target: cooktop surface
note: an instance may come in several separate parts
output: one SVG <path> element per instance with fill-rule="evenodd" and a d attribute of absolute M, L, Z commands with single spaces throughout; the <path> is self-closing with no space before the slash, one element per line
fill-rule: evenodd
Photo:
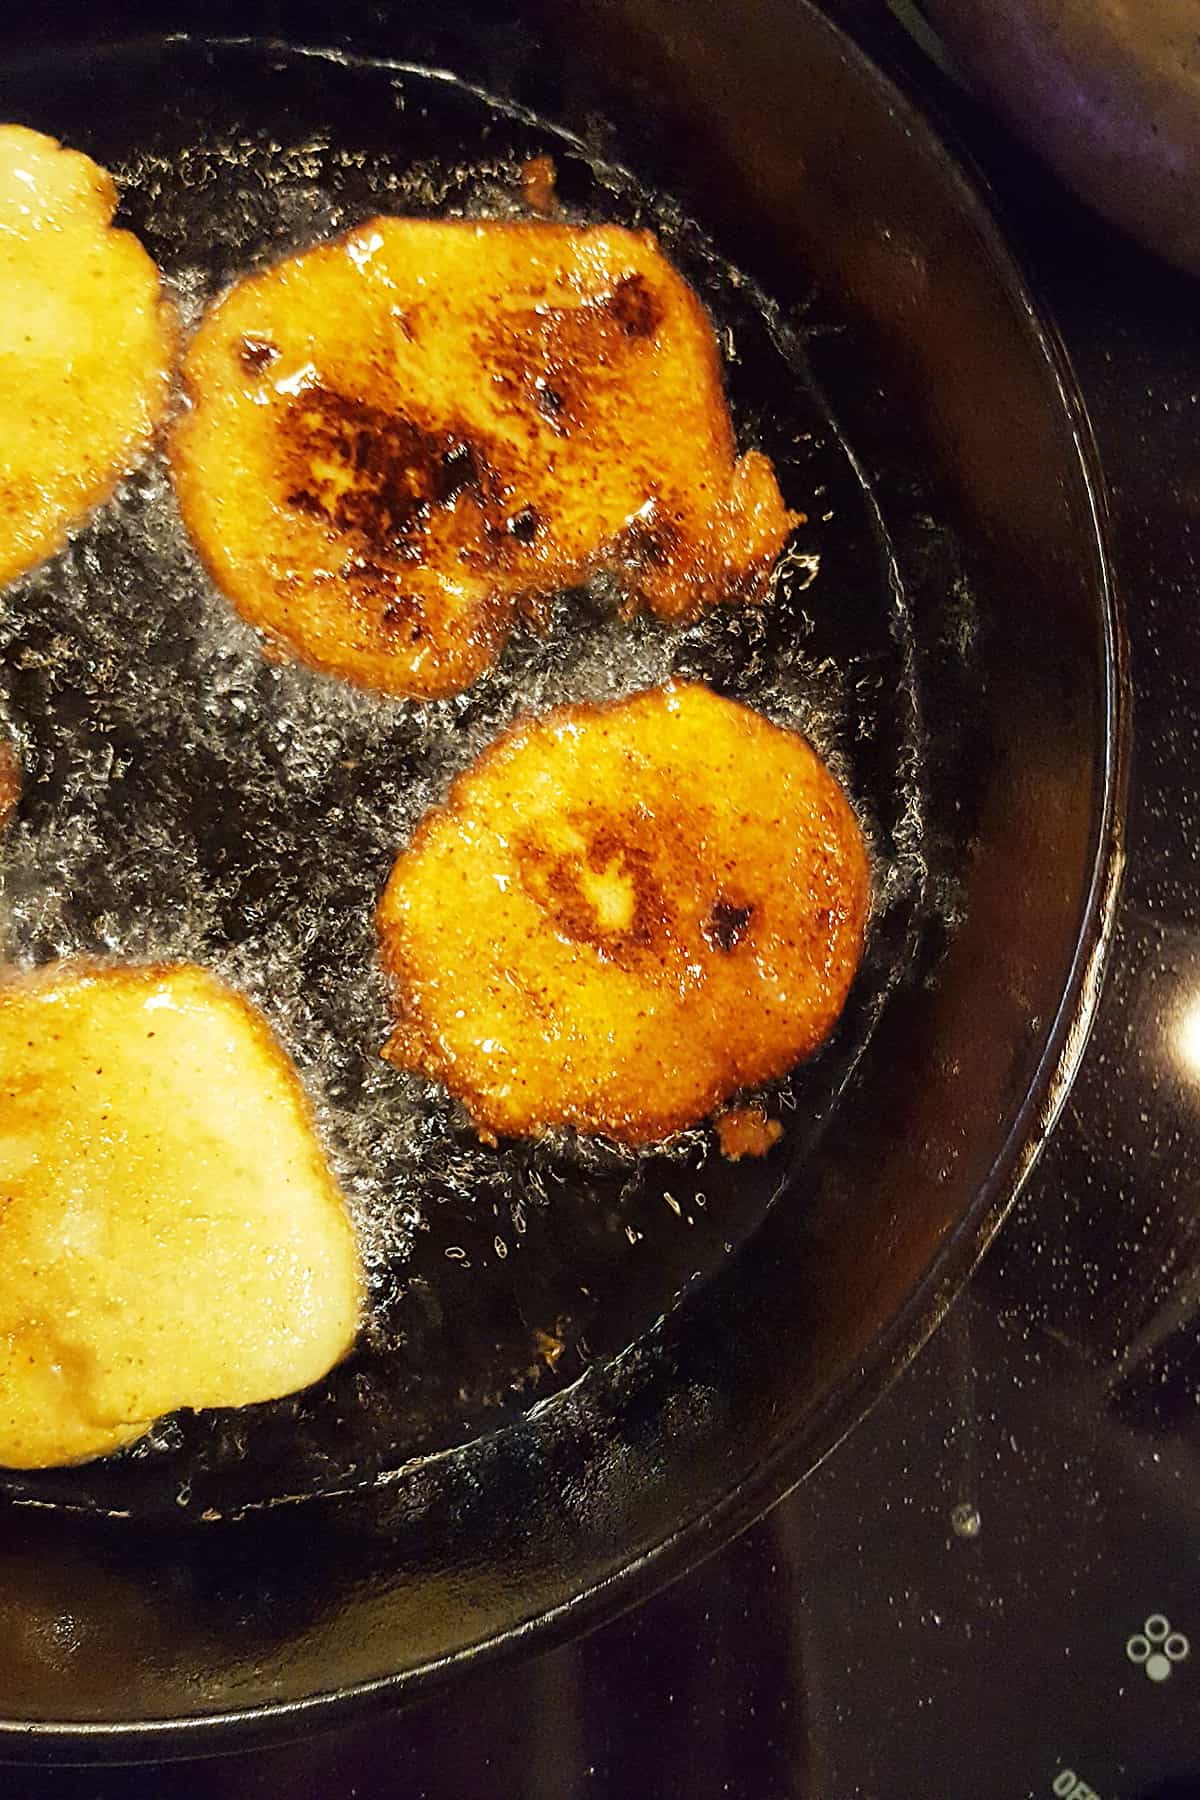
<path fill-rule="evenodd" d="M 1132 643 L 1137 722 L 1128 871 L 1109 979 L 1085 1063 L 1063 1118 L 996 1247 L 944 1327 L 868 1421 L 765 1521 L 678 1585 L 584 1641 L 460 1685 L 451 1696 L 282 1749 L 158 1769 L 0 1772 L 0 1790 L 18 1800 L 362 1800 L 565 1800 L 569 1796 L 820 1800 L 1155 1800 L 1200 1795 L 1200 718 L 1200 306 L 1196 287 L 1089 218 L 940 76 L 916 72 L 982 162 L 1076 364 L 1111 487 L 1117 556 Z M 917 69 L 916 56 L 888 39 L 885 59 Z"/>

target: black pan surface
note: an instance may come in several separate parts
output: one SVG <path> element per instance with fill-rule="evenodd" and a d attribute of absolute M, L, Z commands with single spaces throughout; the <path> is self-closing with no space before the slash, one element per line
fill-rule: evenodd
<path fill-rule="evenodd" d="M 450 703 L 396 702 L 261 656 L 258 640 L 208 582 L 180 524 L 163 455 L 138 474 L 72 547 L 11 594 L 0 633 L 7 704 L 29 778 L 3 875 L 12 955 L 36 963 L 63 956 L 198 962 L 215 968 L 266 1010 L 317 1102 L 369 1259 L 372 1318 L 361 1349 L 316 1390 L 269 1406 L 174 1418 L 132 1452 L 68 1474 L 0 1479 L 7 1491 L 136 1513 L 180 1506 L 198 1514 L 356 1483 L 487 1430 L 573 1381 L 594 1358 L 619 1351 L 727 1257 L 804 1165 L 912 944 L 924 906 L 922 736 L 907 610 L 876 503 L 812 381 L 800 328 L 716 250 L 679 206 L 562 133 L 461 84 L 402 66 L 248 42 L 183 39 L 48 57 L 0 106 L 86 150 L 118 176 L 125 218 L 152 252 L 189 322 L 234 278 L 379 213 L 503 216 L 519 211 L 521 162 L 551 152 L 571 217 L 651 226 L 710 307 L 721 337 L 740 437 L 773 455 L 787 503 L 810 513 L 785 559 L 770 607 L 720 609 L 687 632 L 621 620 L 604 594 L 563 596 L 546 634 L 517 643 L 496 672 Z M 446 1098 L 380 1062 L 389 1016 L 374 944 L 373 911 L 394 857 L 452 777 L 519 713 L 639 689 L 674 674 L 701 679 L 804 731 L 844 778 L 873 843 L 877 900 L 870 954 L 836 1043 L 774 1097 L 789 1143 L 764 1169 L 731 1172 L 701 1129 L 657 1156 L 632 1157 L 596 1144 L 484 1146 Z M 123 98 L 167 84 L 171 113 L 130 111 Z"/>
<path fill-rule="evenodd" d="M 264 11 L 262 36 L 182 32 L 0 53 L 0 112 L 85 148 L 119 176 L 124 216 L 157 258 L 187 317 L 244 271 L 380 211 L 503 214 L 516 207 L 522 159 L 549 151 L 572 216 L 652 225 L 718 324 L 738 438 L 773 455 L 787 502 L 807 511 L 768 610 L 717 612 L 686 632 L 618 621 L 604 592 L 563 595 L 546 637 L 515 641 L 496 672 L 455 702 L 398 704 L 260 657 L 254 638 L 212 589 L 181 532 L 161 457 L 148 464 L 59 558 L 8 594 L 0 625 L 4 694 L 28 776 L 2 873 L 10 954 L 192 959 L 213 965 L 262 1006 L 298 1063 L 360 1223 L 372 1282 L 373 1323 L 354 1358 L 308 1394 L 261 1408 L 172 1419 L 133 1452 L 80 1469 L 0 1478 L 11 1505 L 0 1563 L 0 1708 L 22 1753 L 188 1750 L 187 1721 L 238 1730 L 297 1729 L 316 1707 L 435 1678 L 483 1648 L 601 1615 L 716 1542 L 814 1461 L 925 1334 L 1002 1214 L 1082 1044 L 1118 862 L 1120 651 L 1082 422 L 1058 355 L 978 201 L 915 118 L 811 8 L 750 7 L 737 30 L 704 6 L 595 4 L 578 12 L 589 56 L 570 58 L 561 18 L 532 9 L 515 30 L 468 6 L 431 25 L 385 7 L 343 20 L 341 43 L 302 8 Z M 378 1061 L 387 1023 L 370 915 L 393 856 L 454 774 L 519 711 L 639 688 L 672 672 L 701 678 L 807 733 L 847 783 L 872 839 L 877 900 L 867 961 L 836 1039 L 770 1099 L 787 1133 L 764 1164 L 724 1165 L 704 1131 L 638 1159 L 586 1142 L 483 1148 L 444 1098 Z M 790 81 L 810 98 L 807 112 L 781 106 Z"/>

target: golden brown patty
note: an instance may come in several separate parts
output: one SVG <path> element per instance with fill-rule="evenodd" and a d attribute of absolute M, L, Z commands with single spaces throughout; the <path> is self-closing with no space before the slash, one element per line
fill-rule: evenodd
<path fill-rule="evenodd" d="M 0 985 L 0 1465 L 33 1467 L 87 1460 L 134 1440 L 159 1416 L 180 1407 L 236 1406 L 280 1396 L 317 1380 L 350 1349 L 362 1294 L 359 1259 L 343 1200 L 324 1161 L 293 1066 L 258 1013 L 202 970 L 185 967 L 91 970 L 66 965 Z"/>
<path fill-rule="evenodd" d="M 869 890 L 867 858 L 858 825 L 842 790 L 802 738 L 700 685 L 673 684 L 606 707 L 566 707 L 517 725 L 454 782 L 447 805 L 429 814 L 393 870 L 377 913 L 383 956 L 393 983 L 399 1024 L 385 1054 L 398 1064 L 446 1083 L 485 1134 L 524 1135 L 564 1124 L 629 1144 L 650 1142 L 697 1121 L 735 1091 L 782 1075 L 826 1038 L 842 1007 L 862 949 Z"/>
<path fill-rule="evenodd" d="M 136 239 L 111 225 L 117 198 L 112 178 L 88 158 L 24 127 L 0 125 L 0 582 L 13 579 L 62 547 L 66 531 L 108 495 L 146 449 L 166 403 L 175 338 L 173 313 L 162 297 L 154 264 Z"/>
<path fill-rule="evenodd" d="M 686 617 L 723 598 L 760 595 L 790 526 L 768 459 L 753 451 L 737 460 L 713 332 L 703 307 L 648 234 L 607 227 L 382 219 L 237 284 L 207 315 L 185 359 L 190 409 L 174 432 L 173 467 L 183 516 L 214 578 L 250 621 L 310 665 L 392 693 L 432 696 L 464 689 L 495 659 L 519 602 L 583 580 L 600 565 L 622 564 L 632 590 L 666 618 Z"/>

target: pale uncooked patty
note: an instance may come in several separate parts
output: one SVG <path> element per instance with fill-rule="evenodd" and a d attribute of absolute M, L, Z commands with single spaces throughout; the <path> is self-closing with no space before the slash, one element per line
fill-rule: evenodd
<path fill-rule="evenodd" d="M 354 1236 L 341 1195 L 324 1160 L 295 1071 L 260 1014 L 211 976 L 194 967 L 89 970 L 65 965 L 0 985 L 0 1465 L 33 1467 L 87 1460 L 138 1438 L 156 1418 L 175 1409 L 236 1406 L 278 1397 L 314 1382 L 349 1350 L 356 1331 L 363 1285 Z"/>
<path fill-rule="evenodd" d="M 0 126 L 0 583 L 13 579 L 61 548 L 67 530 L 106 497 L 146 450 L 166 404 L 175 340 L 174 312 L 163 298 L 155 265 L 135 238 L 111 225 L 117 197 L 111 176 L 87 157 L 21 126 Z"/>

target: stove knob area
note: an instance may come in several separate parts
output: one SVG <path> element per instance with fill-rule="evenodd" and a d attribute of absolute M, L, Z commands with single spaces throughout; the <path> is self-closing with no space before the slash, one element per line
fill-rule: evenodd
<path fill-rule="evenodd" d="M 1143 1668 L 1148 1678 L 1153 1682 L 1160 1683 L 1170 1678 L 1176 1666 L 1186 1660 L 1190 1653 L 1190 1641 L 1183 1633 L 1173 1629 L 1168 1618 L 1163 1613 L 1153 1613 L 1145 1621 L 1140 1631 L 1131 1634 L 1126 1644 L 1126 1655 L 1130 1662 Z"/>

